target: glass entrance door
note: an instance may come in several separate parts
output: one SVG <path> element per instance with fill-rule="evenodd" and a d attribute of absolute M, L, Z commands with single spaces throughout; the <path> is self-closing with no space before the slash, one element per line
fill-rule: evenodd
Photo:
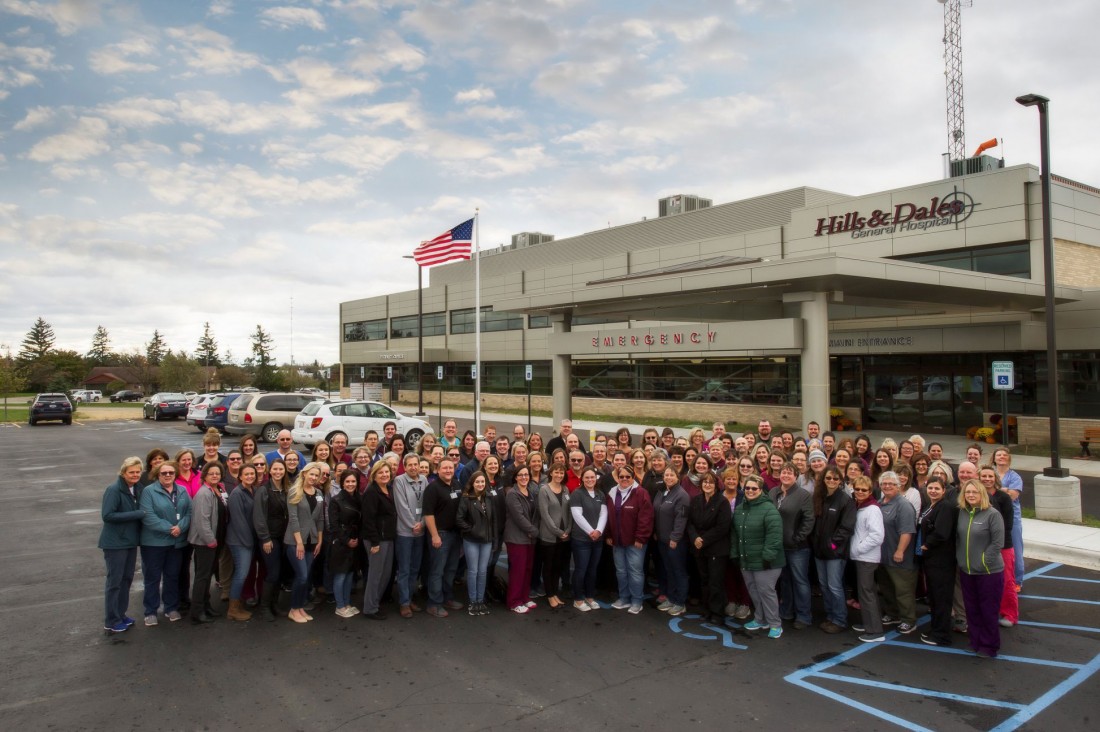
<path fill-rule="evenodd" d="M 900 365 L 871 365 L 864 371 L 864 426 L 868 429 L 883 429 L 941 434 L 964 434 L 969 426 L 982 424 L 984 389 L 984 379 L 979 369 L 954 368 L 946 364 L 910 364 Z"/>

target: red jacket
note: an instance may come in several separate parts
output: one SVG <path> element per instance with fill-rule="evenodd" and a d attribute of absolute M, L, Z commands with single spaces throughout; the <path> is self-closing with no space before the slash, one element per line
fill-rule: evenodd
<path fill-rule="evenodd" d="M 613 545 L 623 547 L 647 543 L 653 533 L 654 521 L 654 511 L 648 493 L 636 483 L 619 511 L 616 507 L 616 499 L 620 490 L 617 486 L 610 491 L 607 498 L 608 516 L 606 535 Z"/>

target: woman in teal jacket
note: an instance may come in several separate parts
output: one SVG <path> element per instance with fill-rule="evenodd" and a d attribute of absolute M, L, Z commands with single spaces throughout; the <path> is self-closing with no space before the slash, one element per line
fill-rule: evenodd
<path fill-rule="evenodd" d="M 104 492 L 101 507 L 103 525 L 98 545 L 103 551 L 106 567 L 104 630 L 110 633 L 119 633 L 128 630 L 134 621 L 126 615 L 131 587 L 136 568 L 137 548 L 139 544 L 143 514 L 139 507 L 140 485 L 143 470 L 141 458 L 135 456 L 124 459 L 117 478 Z"/>
<path fill-rule="evenodd" d="M 143 513 L 141 540 L 141 549 L 144 583 L 143 605 L 146 626 L 158 625 L 157 614 L 162 599 L 166 618 L 173 622 L 180 620 L 179 603 L 179 576 L 191 518 L 191 500 L 184 488 L 175 484 L 177 470 L 174 462 L 161 462 L 156 469 L 156 481 L 143 489 L 140 500 L 140 506 Z"/>
<path fill-rule="evenodd" d="M 776 585 L 785 563 L 783 544 L 783 524 L 779 511 L 764 493 L 764 481 L 758 474 L 744 479 L 744 500 L 738 503 L 733 515 L 730 558 L 738 561 L 755 609 L 755 617 L 744 626 L 747 631 L 769 627 L 769 638 L 780 638 L 783 632 L 776 591 Z"/>

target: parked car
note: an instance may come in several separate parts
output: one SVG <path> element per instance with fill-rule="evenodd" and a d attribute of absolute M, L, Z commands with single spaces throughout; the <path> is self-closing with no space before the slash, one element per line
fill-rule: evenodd
<path fill-rule="evenodd" d="M 102 398 L 102 393 L 97 390 L 77 390 L 70 398 L 77 403 L 90 402 L 99 402 Z"/>
<path fill-rule="evenodd" d="M 304 387 L 297 390 L 298 393 L 309 394 L 322 397 L 327 396 L 325 392 L 318 388 L 314 387 Z"/>
<path fill-rule="evenodd" d="M 385 421 L 395 421 L 398 433 L 405 436 L 408 449 L 413 449 L 424 434 L 434 432 L 429 422 L 413 417 L 407 417 L 385 405 L 374 401 L 346 401 L 333 402 L 317 401 L 307 405 L 295 419 L 292 434 L 295 442 L 310 448 L 321 440 L 329 441 L 339 433 L 348 438 L 348 443 L 358 445 L 368 430 L 375 430 L 381 436 Z"/>
<path fill-rule="evenodd" d="M 225 428 L 227 433 L 235 435 L 251 434 L 257 436 L 261 442 L 274 442 L 281 430 L 293 427 L 295 419 L 299 412 L 318 397 L 311 395 L 288 392 L 242 394 L 230 406 L 227 424 Z"/>
<path fill-rule="evenodd" d="M 191 391 L 182 392 L 184 397 L 189 400 L 194 398 L 199 395 L 197 392 Z"/>
<path fill-rule="evenodd" d="M 200 394 L 191 399 L 188 404 L 186 415 L 186 424 L 197 427 L 199 432 L 205 432 L 204 420 L 206 416 L 209 403 L 213 398 L 213 394 Z"/>
<path fill-rule="evenodd" d="M 110 401 L 115 403 L 140 401 L 144 399 L 144 395 L 141 391 L 127 390 L 121 390 L 108 397 Z"/>
<path fill-rule="evenodd" d="M 143 405 L 143 419 L 149 419 L 158 420 L 172 418 L 185 417 L 187 410 L 187 398 L 181 393 L 163 392 L 152 395 Z"/>
<path fill-rule="evenodd" d="M 72 424 L 73 404 L 65 393 L 43 393 L 36 396 L 29 409 L 28 421 L 30 426 L 34 426 L 41 421 L 60 421 L 67 426 Z"/>
<path fill-rule="evenodd" d="M 233 402 L 242 394 L 239 392 L 228 392 L 214 395 L 207 406 L 204 424 L 207 429 L 212 427 L 218 429 L 222 434 L 226 434 L 226 427 L 228 420 L 229 409 Z"/>
<path fill-rule="evenodd" d="M 702 387 L 684 396 L 684 401 L 699 402 L 744 402 L 750 394 L 751 386 L 746 383 L 728 383 L 718 380 L 707 380 Z"/>

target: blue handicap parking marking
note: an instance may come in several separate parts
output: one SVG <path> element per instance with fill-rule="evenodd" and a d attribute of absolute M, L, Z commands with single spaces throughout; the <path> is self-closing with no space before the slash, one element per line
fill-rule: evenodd
<path fill-rule="evenodd" d="M 1090 655 L 1085 662 L 1020 655 L 1002 654 L 991 662 L 1001 664 L 1019 664 L 1046 667 L 1059 674 L 1069 672 L 1067 676 L 1057 679 L 1050 688 L 1030 701 L 1009 700 L 987 695 L 971 695 L 940 689 L 912 686 L 856 676 L 846 672 L 860 669 L 853 661 L 864 654 L 875 653 L 878 648 L 890 648 L 894 653 L 911 651 L 940 653 L 946 658 L 973 657 L 969 652 L 955 648 L 926 645 L 903 641 L 897 631 L 887 634 L 887 643 L 858 647 L 787 675 L 784 680 L 797 686 L 906 729 L 913 730 L 930 730 L 918 720 L 904 718 L 896 711 L 899 707 L 881 708 L 855 698 L 858 694 L 844 694 L 819 685 L 818 681 L 838 682 L 854 686 L 1002 709 L 1010 715 L 990 729 L 997 732 L 1010 732 L 1029 722 L 1100 671 L 1100 645 L 1093 649 L 1077 647 Z M 1042 580 L 1056 587 L 1058 582 L 1100 583 L 1095 580 L 1080 579 L 1052 574 L 1062 565 L 1048 564 L 1023 576 L 1023 580 Z M 1100 633 L 1100 627 L 1068 625 L 1021 620 L 1019 626 L 1038 630 L 1059 631 L 1065 630 Z M 1096 601 L 1062 597 L 1056 591 L 1040 595 L 1020 595 L 1021 600 L 1035 600 L 1100 604 Z M 927 622 L 927 618 L 920 618 L 918 625 Z"/>
<path fill-rule="evenodd" d="M 709 641 L 720 640 L 725 648 L 744 650 L 748 647 L 735 642 L 729 628 L 739 628 L 740 626 L 727 619 L 725 620 L 723 626 L 711 623 L 700 623 L 698 627 L 709 632 L 707 633 L 689 632 L 683 628 L 683 621 L 696 621 L 702 618 L 697 614 L 686 614 L 684 615 L 670 618 L 669 623 L 670 630 L 683 637 L 695 640 L 705 640 Z"/>

